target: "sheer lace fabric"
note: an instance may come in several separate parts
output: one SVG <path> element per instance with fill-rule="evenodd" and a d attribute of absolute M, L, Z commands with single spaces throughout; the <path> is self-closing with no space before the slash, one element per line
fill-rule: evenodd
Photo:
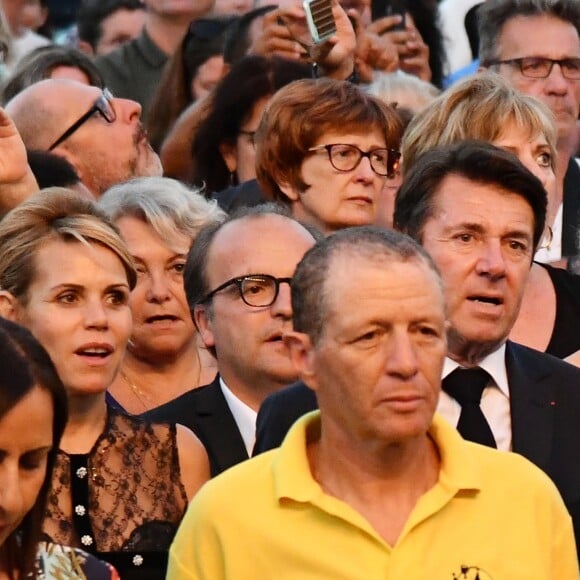
<path fill-rule="evenodd" d="M 109 407 L 106 427 L 89 454 L 83 455 L 68 455 L 60 450 L 54 473 L 43 529 L 46 536 L 55 542 L 99 553 L 126 551 L 167 551 L 187 506 L 187 498 L 181 482 L 174 425 L 149 423 L 120 413 Z"/>

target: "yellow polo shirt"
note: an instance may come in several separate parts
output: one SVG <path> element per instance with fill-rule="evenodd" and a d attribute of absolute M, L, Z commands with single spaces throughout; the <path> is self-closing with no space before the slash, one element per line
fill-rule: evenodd
<path fill-rule="evenodd" d="M 430 432 L 442 458 L 438 482 L 417 502 L 395 546 L 388 545 L 359 513 L 342 501 L 324 493 L 312 476 L 306 454 L 306 432 L 321 420 L 317 411 L 304 416 L 293 426 L 281 447 L 233 467 L 205 485 L 192 502 L 171 547 L 168 579 L 305 580 L 451 580 L 455 578 L 475 578 L 478 570 L 480 580 L 577 580 L 579 576 L 571 519 L 554 485 L 544 473 L 524 458 L 516 454 L 498 451 L 464 441 L 444 419 L 435 416 Z"/>

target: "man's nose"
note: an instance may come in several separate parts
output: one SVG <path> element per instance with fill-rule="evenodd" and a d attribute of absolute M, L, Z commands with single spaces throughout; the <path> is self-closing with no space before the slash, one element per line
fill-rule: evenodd
<path fill-rule="evenodd" d="M 504 275 L 506 270 L 506 263 L 504 254 L 500 240 L 489 240 L 481 245 L 481 252 L 478 259 L 476 269 L 479 274 L 488 275 L 494 278 L 500 277 Z"/>
<path fill-rule="evenodd" d="M 280 282 L 277 296 L 270 308 L 273 316 L 281 316 L 285 318 L 292 318 L 291 293 L 290 285 L 285 282 Z"/>

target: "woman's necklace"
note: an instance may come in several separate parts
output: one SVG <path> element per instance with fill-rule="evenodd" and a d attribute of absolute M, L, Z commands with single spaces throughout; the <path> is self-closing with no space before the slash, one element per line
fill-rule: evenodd
<path fill-rule="evenodd" d="M 144 392 L 132 381 L 129 378 L 124 371 L 120 371 L 120 375 L 129 386 L 133 392 L 135 396 L 141 404 L 145 411 L 148 411 L 156 406 L 150 397 Z"/>
<path fill-rule="evenodd" d="M 120 374 L 123 379 L 131 389 L 137 399 L 145 411 L 148 411 L 160 405 L 160 403 L 154 399 L 141 389 L 131 380 L 123 370 L 121 370 Z M 198 388 L 200 382 L 202 367 L 199 352 L 195 349 L 198 367 L 197 372 L 197 376 L 195 384 L 192 388 Z"/>

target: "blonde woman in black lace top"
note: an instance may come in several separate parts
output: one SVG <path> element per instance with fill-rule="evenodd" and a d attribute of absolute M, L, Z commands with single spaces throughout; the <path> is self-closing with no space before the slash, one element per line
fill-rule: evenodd
<path fill-rule="evenodd" d="M 26 325 L 49 352 L 67 392 L 69 416 L 57 456 L 43 529 L 46 536 L 54 542 L 81 548 L 106 560 L 115 566 L 123 579 L 164 578 L 168 547 L 190 499 L 207 478 L 209 472 L 206 451 L 192 433 L 181 426 L 149 423 L 127 416 L 107 406 L 104 393 L 119 370 L 132 324 L 128 300 L 136 278 L 131 258 L 116 229 L 93 203 L 65 190 L 52 189 L 34 196 L 10 212 L 0 224 L 0 314 Z"/>

